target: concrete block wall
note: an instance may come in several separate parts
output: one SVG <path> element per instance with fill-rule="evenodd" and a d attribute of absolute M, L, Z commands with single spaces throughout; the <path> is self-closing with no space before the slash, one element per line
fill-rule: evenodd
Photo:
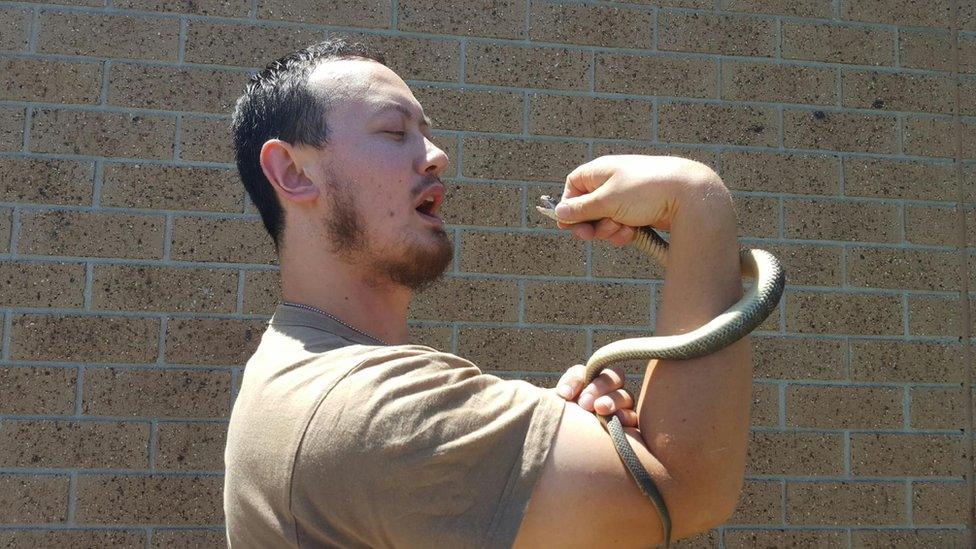
<path fill-rule="evenodd" d="M 679 547 L 961 547 L 973 544 L 973 338 L 976 314 L 976 4 L 971 0 L 637 0 L 626 2 L 539 0 L 460 1 L 418 0 L 63 0 L 59 3 L 2 0 L 0 18 L 0 547 L 201 547 L 222 545 L 221 476 L 225 425 L 244 363 L 257 344 L 278 295 L 274 250 L 236 176 L 227 128 L 233 103 L 252 72 L 286 52 L 338 34 L 381 48 L 432 117 L 439 143 L 451 157 L 445 211 L 457 252 L 445 282 L 418 296 L 410 311 L 413 339 L 471 358 L 486 371 L 551 387 L 561 372 L 610 340 L 653 331 L 662 272 L 630 250 L 573 241 L 534 213 L 535 197 L 559 192 L 565 175 L 580 163 L 605 154 L 673 154 L 702 160 L 717 169 L 736 197 L 742 245 L 768 248 L 786 263 L 790 283 L 781 306 L 754 336 L 756 359 L 749 465 L 741 504 L 730 522 Z M 639 381 L 642 365 L 629 364 L 632 383 Z"/>

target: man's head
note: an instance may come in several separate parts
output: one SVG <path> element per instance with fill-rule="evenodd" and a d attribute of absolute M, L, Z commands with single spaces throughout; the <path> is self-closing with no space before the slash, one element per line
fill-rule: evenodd
<path fill-rule="evenodd" d="M 440 178 L 449 161 L 444 152 L 433 144 L 429 124 L 418 102 L 404 81 L 385 65 L 384 58 L 362 45 L 332 39 L 278 59 L 252 78 L 244 95 L 238 100 L 233 119 L 236 160 L 242 180 L 282 259 L 319 256 L 324 249 L 333 258 L 361 269 L 364 280 L 381 284 L 388 281 L 417 289 L 441 276 L 454 252 L 440 220 L 435 214 L 444 196 Z"/>

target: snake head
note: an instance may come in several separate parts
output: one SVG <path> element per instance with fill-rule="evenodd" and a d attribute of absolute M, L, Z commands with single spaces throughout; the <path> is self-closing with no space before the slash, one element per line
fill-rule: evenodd
<path fill-rule="evenodd" d="M 559 221 L 555 213 L 555 208 L 559 201 L 548 195 L 542 195 L 539 200 L 541 204 L 536 206 L 536 208 L 539 212 L 555 221 Z"/>

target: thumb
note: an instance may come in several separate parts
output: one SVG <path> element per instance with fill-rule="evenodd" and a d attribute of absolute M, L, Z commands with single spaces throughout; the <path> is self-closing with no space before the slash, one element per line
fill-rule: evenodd
<path fill-rule="evenodd" d="M 595 192 L 586 194 L 562 200 L 555 208 L 555 212 L 560 222 L 567 223 L 576 223 L 600 219 L 608 217 L 605 206 L 605 201 L 601 200 L 601 193 Z"/>

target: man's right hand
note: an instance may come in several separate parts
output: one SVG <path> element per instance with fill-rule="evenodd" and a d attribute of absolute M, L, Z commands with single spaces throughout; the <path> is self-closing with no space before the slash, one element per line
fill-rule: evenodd
<path fill-rule="evenodd" d="M 708 166 L 692 160 L 667 156 L 612 155 L 600 157 L 577 167 L 567 176 L 561 202 L 556 208 L 560 228 L 570 228 L 574 235 L 582 240 L 601 239 L 620 245 L 632 240 L 634 227 L 649 225 L 669 232 L 673 223 L 685 208 L 695 208 L 707 201 L 708 217 L 735 222 L 730 196 L 717 174 Z"/>

